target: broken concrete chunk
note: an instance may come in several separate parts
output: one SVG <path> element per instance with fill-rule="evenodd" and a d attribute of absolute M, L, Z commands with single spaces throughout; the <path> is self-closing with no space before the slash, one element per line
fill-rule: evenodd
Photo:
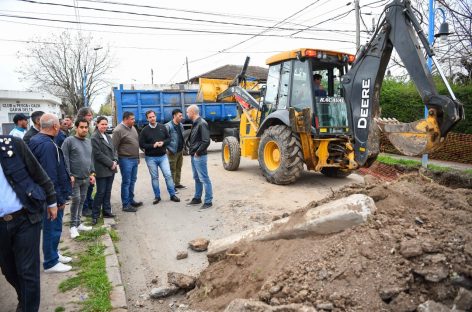
<path fill-rule="evenodd" d="M 298 304 L 291 304 L 276 306 L 271 306 L 264 303 L 260 301 L 251 300 L 247 299 L 235 299 L 227 306 L 224 312 L 316 312 L 315 308 Z"/>
<path fill-rule="evenodd" d="M 181 260 L 184 259 L 188 257 L 188 252 L 184 251 L 180 251 L 180 253 L 179 251 L 176 257 L 177 260 Z"/>
<path fill-rule="evenodd" d="M 427 301 L 419 305 L 417 309 L 418 312 L 450 312 L 451 310 L 446 306 L 440 303 L 430 300 Z"/>
<path fill-rule="evenodd" d="M 427 281 L 436 283 L 447 278 L 447 277 L 449 273 L 447 266 L 441 263 L 432 265 L 424 266 L 417 266 L 417 267 L 413 269 L 413 272 L 421 276 Z"/>
<path fill-rule="evenodd" d="M 178 287 L 171 285 L 173 286 L 162 287 L 154 288 L 151 290 L 150 297 L 154 299 L 158 299 L 167 297 L 172 295 L 176 293 L 179 289 Z"/>
<path fill-rule="evenodd" d="M 173 272 L 167 274 L 168 278 L 168 283 L 172 284 L 182 289 L 189 290 L 195 288 L 196 278 L 184 274 Z"/>
<path fill-rule="evenodd" d="M 316 305 L 316 308 L 322 310 L 329 311 L 333 310 L 334 307 L 332 303 L 326 302 L 328 303 L 320 303 Z"/>
<path fill-rule="evenodd" d="M 421 245 L 419 241 L 413 239 L 411 240 L 406 240 L 401 242 L 400 245 L 400 253 L 403 257 L 408 258 L 409 258 L 421 255 L 423 253 Z"/>
<path fill-rule="evenodd" d="M 383 288 L 379 291 L 379 295 L 384 302 L 389 302 L 400 293 L 404 290 L 404 288 L 396 286 L 394 286 L 390 287 Z"/>
<path fill-rule="evenodd" d="M 460 288 L 458 293 L 455 299 L 454 300 L 454 304 L 453 309 L 457 310 L 470 311 L 472 310 L 472 291 L 470 291 L 464 288 Z"/>
<path fill-rule="evenodd" d="M 189 246 L 192 250 L 201 252 L 202 251 L 206 251 L 208 247 L 209 243 L 209 240 L 203 238 L 199 238 L 189 242 Z"/>

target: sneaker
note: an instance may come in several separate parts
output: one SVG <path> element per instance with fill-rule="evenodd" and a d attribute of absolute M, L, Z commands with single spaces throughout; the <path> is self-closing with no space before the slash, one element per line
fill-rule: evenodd
<path fill-rule="evenodd" d="M 131 206 L 132 205 L 128 205 L 124 207 L 121 209 L 125 212 L 137 212 L 137 209 Z"/>
<path fill-rule="evenodd" d="M 155 198 L 153 201 L 153 205 L 154 205 L 158 204 L 161 200 L 161 198 L 159 197 Z"/>
<path fill-rule="evenodd" d="M 72 261 L 72 258 L 70 257 L 64 256 L 60 254 L 58 254 L 59 256 L 59 260 L 58 258 L 59 262 L 60 262 L 64 264 L 66 264 Z"/>
<path fill-rule="evenodd" d="M 170 197 L 170 200 L 174 202 L 180 202 L 180 199 L 175 195 L 174 195 Z"/>
<path fill-rule="evenodd" d="M 57 264 L 52 267 L 43 271 L 46 273 L 62 273 L 70 271 L 72 268 L 71 266 L 63 264 L 64 263 L 58 262 Z"/>
<path fill-rule="evenodd" d="M 212 207 L 212 203 L 205 203 L 199 208 L 202 209 L 207 209 L 211 207 Z"/>
<path fill-rule="evenodd" d="M 132 205 L 131 206 L 136 208 L 142 206 L 143 204 L 143 202 L 134 202 L 130 204 Z"/>
<path fill-rule="evenodd" d="M 189 205 L 197 205 L 202 203 L 201 199 L 193 198 L 192 199 L 188 204 Z"/>
<path fill-rule="evenodd" d="M 175 185 L 175 188 L 178 189 L 186 189 L 186 186 L 179 184 L 180 185 Z"/>
<path fill-rule="evenodd" d="M 77 227 L 78 232 L 79 231 L 91 231 L 92 229 L 92 227 L 91 226 L 87 226 L 82 223 Z"/>
<path fill-rule="evenodd" d="M 74 226 L 70 228 L 70 235 L 72 239 L 74 239 L 79 236 L 81 235 L 79 233 L 77 227 Z"/>

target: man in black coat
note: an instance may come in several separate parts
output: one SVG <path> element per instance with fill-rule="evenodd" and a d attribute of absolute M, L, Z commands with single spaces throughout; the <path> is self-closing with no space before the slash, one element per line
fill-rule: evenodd
<path fill-rule="evenodd" d="M 2 202 L 0 206 L 0 267 L 8 282 L 15 288 L 19 301 L 17 311 L 38 311 L 40 302 L 40 258 L 39 251 L 41 224 L 44 209 L 47 209 L 47 218 L 51 220 L 55 219 L 57 215 L 57 208 L 56 195 L 53 183 L 22 139 L 10 136 L 0 136 L 0 188 L 2 192 Z"/>
<path fill-rule="evenodd" d="M 25 134 L 23 138 L 26 144 L 29 144 L 30 139 L 40 131 L 40 120 L 41 116 L 45 113 L 42 111 L 36 111 L 31 114 L 31 119 L 33 123 L 33 124 L 30 128 Z"/>

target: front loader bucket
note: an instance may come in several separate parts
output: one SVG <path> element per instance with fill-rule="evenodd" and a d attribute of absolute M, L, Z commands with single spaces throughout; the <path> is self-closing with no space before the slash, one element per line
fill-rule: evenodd
<path fill-rule="evenodd" d="M 395 148 L 405 155 L 411 156 L 415 156 L 423 154 L 427 154 L 439 148 L 442 142 L 439 129 L 434 110 L 430 110 L 430 114 L 426 119 L 422 119 L 411 123 L 402 123 L 395 119 L 375 119 L 382 132 L 384 133 Z"/>

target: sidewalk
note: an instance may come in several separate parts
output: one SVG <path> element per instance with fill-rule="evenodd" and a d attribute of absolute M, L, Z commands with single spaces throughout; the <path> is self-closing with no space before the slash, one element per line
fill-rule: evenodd
<path fill-rule="evenodd" d="M 468 164 L 453 162 L 448 161 L 434 160 L 428 159 L 428 164 L 432 164 L 437 166 L 446 167 L 462 171 L 472 169 L 472 164 Z M 380 155 L 389 157 L 397 159 L 402 159 L 419 161 L 420 162 L 422 161 L 421 157 L 414 157 L 402 155 L 393 154 L 385 153 L 381 153 Z"/>

